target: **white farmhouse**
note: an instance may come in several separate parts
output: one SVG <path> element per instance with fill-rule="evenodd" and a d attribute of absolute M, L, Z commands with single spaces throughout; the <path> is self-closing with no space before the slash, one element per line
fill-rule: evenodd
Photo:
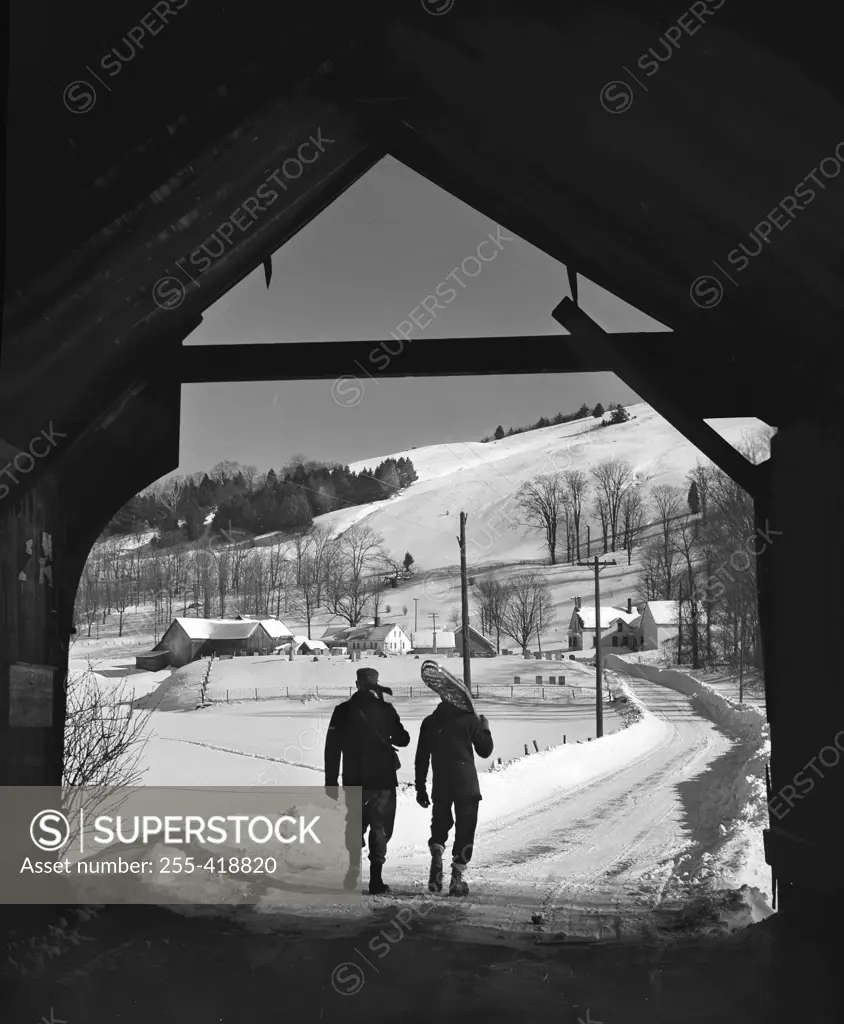
<path fill-rule="evenodd" d="M 654 650 L 660 648 L 669 640 L 678 636 L 679 630 L 679 606 L 678 601 L 648 601 L 642 614 L 641 622 L 639 626 L 639 645 L 641 650 Z"/>
<path fill-rule="evenodd" d="M 376 624 L 352 631 L 347 635 L 345 643 L 349 651 L 362 650 L 370 650 L 381 653 L 390 654 L 406 654 L 411 648 L 411 639 L 401 626 L 394 623 L 380 624 L 376 618 Z"/>

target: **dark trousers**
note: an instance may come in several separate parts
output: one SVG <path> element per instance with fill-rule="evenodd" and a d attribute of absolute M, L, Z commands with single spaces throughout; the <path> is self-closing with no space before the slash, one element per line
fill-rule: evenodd
<path fill-rule="evenodd" d="M 434 800 L 433 804 L 430 845 L 446 846 L 449 833 L 456 820 L 455 839 L 452 853 L 454 862 L 465 865 L 471 861 L 479 808 L 480 797 L 475 796 L 463 797 L 458 796 L 451 800 Z"/>
<path fill-rule="evenodd" d="M 360 864 L 360 850 L 364 847 L 366 832 L 369 828 L 369 861 L 374 864 L 382 864 L 386 861 L 387 845 L 393 833 L 396 813 L 396 789 L 373 790 L 362 789 L 362 807 L 361 830 L 357 829 L 356 822 L 350 820 L 347 813 L 346 826 L 346 846 L 350 856 L 350 868 Z"/>

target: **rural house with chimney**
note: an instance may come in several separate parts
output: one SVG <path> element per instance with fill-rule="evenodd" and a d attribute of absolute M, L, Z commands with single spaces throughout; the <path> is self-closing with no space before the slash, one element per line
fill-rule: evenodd
<path fill-rule="evenodd" d="M 596 646 L 596 611 L 594 606 L 581 606 L 581 598 L 575 598 L 575 606 L 573 610 L 568 629 L 568 644 L 569 650 L 587 650 Z M 615 621 L 620 618 L 627 623 L 638 617 L 638 612 L 632 608 L 632 600 L 628 598 L 628 605 L 626 610 L 607 605 L 600 608 L 600 628 L 602 637 L 612 626 Z"/>
<path fill-rule="evenodd" d="M 377 616 L 374 625 L 364 627 L 349 632 L 344 642 L 349 651 L 364 650 L 370 650 L 380 653 L 397 655 L 408 653 L 411 647 L 411 639 L 402 627 L 394 623 L 381 624 Z"/>

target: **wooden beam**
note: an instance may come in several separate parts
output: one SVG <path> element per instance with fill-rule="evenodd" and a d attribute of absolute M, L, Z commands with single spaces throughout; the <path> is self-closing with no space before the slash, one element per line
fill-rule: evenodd
<path fill-rule="evenodd" d="M 630 354 L 617 342 L 617 336 L 607 334 L 566 296 L 553 312 L 554 319 L 568 330 L 583 344 L 596 351 L 596 358 L 612 361 L 614 370 L 642 399 L 650 404 L 694 445 L 733 479 L 754 499 L 759 492 L 760 480 L 757 469 L 690 408 L 687 396 L 678 394 L 686 384 L 685 377 L 671 379 L 670 370 L 663 364 L 658 373 L 653 365 L 644 366 L 636 357 L 635 348 Z"/>
<path fill-rule="evenodd" d="M 310 343 L 303 342 L 251 345 L 184 345 L 164 369 L 183 383 L 207 383 L 229 381 L 290 380 L 357 378 L 441 377 L 484 374 L 501 375 L 550 373 L 615 372 L 620 354 L 629 348 L 646 354 L 647 362 L 678 363 L 678 350 L 703 343 L 701 339 L 681 339 L 673 333 L 632 332 L 612 335 L 613 345 L 603 352 L 568 335 L 544 335 L 438 339 L 433 342 L 414 344 L 411 337 L 406 344 L 396 339 Z M 705 372 L 699 378 L 693 400 L 706 418 L 756 416 L 768 423 L 773 399 L 769 388 L 747 388 L 744 375 L 739 368 L 730 376 L 734 386 L 708 387 Z M 726 348 L 712 350 L 714 363 L 729 358 Z"/>

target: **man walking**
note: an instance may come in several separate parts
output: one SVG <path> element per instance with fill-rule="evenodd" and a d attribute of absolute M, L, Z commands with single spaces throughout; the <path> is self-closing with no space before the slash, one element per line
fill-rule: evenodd
<path fill-rule="evenodd" d="M 367 829 L 369 829 L 370 895 L 382 894 L 390 891 L 382 878 L 382 870 L 394 825 L 396 811 L 397 769 L 400 763 L 394 747 L 406 747 L 410 742 L 410 736 L 404 728 L 393 705 L 384 701 L 384 693 L 392 695 L 392 689 L 378 685 L 378 671 L 366 666 L 357 670 L 357 693 L 335 708 L 330 721 L 325 743 L 325 784 L 327 793 L 336 799 L 341 755 L 343 786 L 362 788 L 362 831 L 347 817 L 346 843 L 350 856 L 350 867 L 346 882 L 347 887 L 353 886 L 357 877 Z"/>
<path fill-rule="evenodd" d="M 471 860 L 481 795 L 473 751 L 481 758 L 488 758 L 493 752 L 493 741 L 487 719 L 443 700 L 421 725 L 415 761 L 416 802 L 424 808 L 431 806 L 426 787 L 429 761 L 433 776 L 432 791 L 433 807 L 429 847 L 432 857 L 428 886 L 430 892 L 442 892 L 443 856 L 451 827 L 456 823 L 449 896 L 467 896 L 469 889 L 464 877 L 466 867 Z"/>

